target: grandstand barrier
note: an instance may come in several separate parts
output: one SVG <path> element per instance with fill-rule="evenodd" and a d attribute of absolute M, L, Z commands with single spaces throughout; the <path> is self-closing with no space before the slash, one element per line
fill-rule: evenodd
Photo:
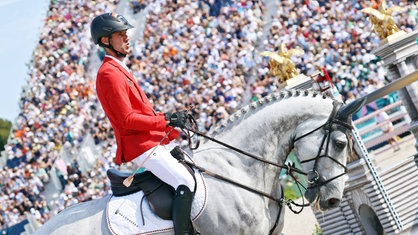
<path fill-rule="evenodd" d="M 42 226 L 41 225 L 34 215 L 30 213 L 26 213 L 25 216 L 28 223 L 24 225 L 24 227 L 25 231 L 20 235 L 27 234 L 32 234 L 38 229 Z"/>
<path fill-rule="evenodd" d="M 56 191 L 57 192 L 63 190 L 63 185 L 62 178 L 67 176 L 67 172 L 66 167 L 73 162 L 74 159 L 76 159 L 80 169 L 84 173 L 85 173 L 94 168 L 95 162 L 97 158 L 97 151 L 95 147 L 94 141 L 89 134 L 84 139 L 79 150 L 75 150 L 77 149 L 69 146 L 69 143 L 64 144 L 64 145 L 61 149 L 58 157 L 54 163 L 50 173 L 50 177 Z"/>
<path fill-rule="evenodd" d="M 80 170 L 84 173 L 93 168 L 95 164 L 98 155 L 93 138 L 88 134 L 84 139 L 82 144 L 78 155 L 77 156 L 77 161 L 79 164 Z"/>
<path fill-rule="evenodd" d="M 354 121 L 354 125 L 357 127 L 359 134 L 362 138 L 365 145 L 368 150 L 378 149 L 387 142 L 390 138 L 402 136 L 402 138 L 398 141 L 401 143 L 409 140 L 414 137 L 410 134 L 409 128 L 411 121 L 411 119 L 405 107 L 403 106 L 401 101 L 397 101 L 382 108 L 368 114 Z M 389 120 L 378 124 L 376 121 L 376 116 L 380 113 L 386 111 L 389 115 Z M 390 122 L 393 122 L 394 130 L 385 134 L 383 132 L 381 128 Z"/>
<path fill-rule="evenodd" d="M 61 191 L 63 188 L 61 183 L 59 177 L 56 166 L 54 164 L 54 168 L 53 166 L 50 172 L 50 177 L 51 181 L 53 184 L 55 189 L 57 189 L 54 191 Z"/>

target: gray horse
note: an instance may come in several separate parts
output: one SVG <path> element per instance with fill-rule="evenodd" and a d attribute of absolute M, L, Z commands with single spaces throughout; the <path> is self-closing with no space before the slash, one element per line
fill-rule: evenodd
<path fill-rule="evenodd" d="M 206 174 L 205 179 L 209 194 L 207 205 L 201 216 L 193 223 L 201 234 L 219 235 L 228 234 L 261 234 L 280 234 L 283 227 L 284 206 L 276 200 L 282 198 L 282 190 L 279 180 L 281 168 L 276 166 L 284 164 L 289 153 L 293 150 L 307 174 L 308 186 L 304 196 L 311 204 L 323 211 L 337 207 L 342 197 L 346 178 L 346 162 L 351 152 L 351 114 L 357 111 L 364 103 L 364 99 L 345 105 L 315 92 L 301 91 L 285 91 L 257 101 L 241 109 L 211 131 L 208 135 L 219 141 L 251 154 L 260 158 L 252 158 L 211 140 L 203 140 L 199 148 L 194 151 L 193 159 L 199 166 L 242 184 L 254 190 L 249 190 Z M 111 234 L 107 226 L 105 208 L 110 196 L 71 206 L 52 218 L 39 229 L 35 234 Z M 172 230 L 161 234 L 173 234 Z"/>

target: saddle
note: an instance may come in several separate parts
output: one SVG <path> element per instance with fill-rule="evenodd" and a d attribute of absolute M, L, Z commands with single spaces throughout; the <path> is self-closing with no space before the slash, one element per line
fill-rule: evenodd
<path fill-rule="evenodd" d="M 175 189 L 171 186 L 161 180 L 151 172 L 147 171 L 135 174 L 132 184 L 127 188 L 123 183 L 124 180 L 132 174 L 128 172 L 123 172 L 116 169 L 108 169 L 107 175 L 111 183 L 111 189 L 114 196 L 118 197 L 132 194 L 142 190 L 145 196 L 141 199 L 141 206 L 144 198 L 146 197 L 149 203 L 151 210 L 159 217 L 166 220 L 172 220 L 172 210 L 175 193 Z M 178 160 L 184 159 L 183 153 L 177 147 L 170 152 Z M 183 161 L 179 161 L 185 166 L 196 181 L 192 168 Z"/>
<path fill-rule="evenodd" d="M 135 174 L 134 179 L 130 187 L 126 187 L 123 183 L 124 180 L 132 174 L 114 169 L 110 169 L 107 171 L 107 175 L 110 180 L 111 184 L 111 188 L 113 195 L 117 197 L 129 195 L 137 192 L 142 190 L 149 203 L 151 208 L 153 212 L 161 218 L 167 220 L 172 220 L 172 209 L 175 190 L 174 188 L 162 181 L 152 173 L 148 171 L 143 172 Z M 142 198 L 141 204 L 143 200 Z"/>

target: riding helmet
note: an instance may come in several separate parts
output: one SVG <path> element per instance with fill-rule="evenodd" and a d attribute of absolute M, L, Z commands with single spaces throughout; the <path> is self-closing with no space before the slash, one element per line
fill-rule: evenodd
<path fill-rule="evenodd" d="M 95 44 L 99 44 L 100 46 L 100 38 L 102 37 L 111 35 L 112 33 L 133 28 L 133 26 L 121 15 L 119 15 L 115 13 L 104 13 L 94 18 L 91 24 L 91 25 L 90 29 L 92 38 Z"/>

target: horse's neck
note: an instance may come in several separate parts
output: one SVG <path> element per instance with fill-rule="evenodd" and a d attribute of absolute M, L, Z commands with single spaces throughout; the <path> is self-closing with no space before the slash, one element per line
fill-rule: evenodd
<path fill-rule="evenodd" d="M 322 123 L 322 119 L 326 119 L 332 108 L 331 102 L 321 98 L 303 97 L 292 97 L 278 101 L 267 103 L 255 103 L 232 115 L 228 120 L 224 120 L 224 124 L 219 125 L 210 135 L 224 142 L 257 154 L 261 155 L 266 151 L 270 153 L 275 149 L 281 150 L 283 154 L 291 150 L 289 143 L 296 133 L 297 126 L 305 125 L 307 120 L 315 122 L 317 120 L 309 120 L 313 117 L 320 121 L 317 123 Z M 263 155 L 270 160 L 277 160 L 278 154 L 274 155 Z"/>
<path fill-rule="evenodd" d="M 222 142 L 275 163 L 281 164 L 284 162 L 292 148 L 292 140 L 295 134 L 297 127 L 302 124 L 314 114 L 328 112 L 329 107 L 323 105 L 324 100 L 320 98 L 304 97 L 293 97 L 279 101 L 260 104 L 261 103 L 251 105 L 235 114 L 223 125 L 212 132 L 210 135 Z M 280 169 L 265 171 L 267 165 L 255 160 L 212 142 L 203 142 L 198 155 L 202 155 L 203 161 L 214 169 L 222 169 L 224 173 L 231 175 L 246 175 L 250 171 L 255 180 L 262 178 L 276 177 Z"/>

